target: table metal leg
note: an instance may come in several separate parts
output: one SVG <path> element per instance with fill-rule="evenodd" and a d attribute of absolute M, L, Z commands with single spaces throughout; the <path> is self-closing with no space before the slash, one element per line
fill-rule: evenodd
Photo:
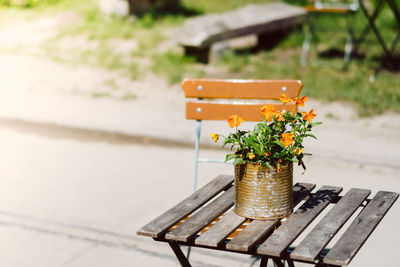
<path fill-rule="evenodd" d="M 363 31 L 359 37 L 355 42 L 354 52 L 357 53 L 358 50 L 360 45 L 365 39 L 371 28 L 370 26 L 366 26 Z M 381 11 L 383 6 L 384 1 L 382 0 L 378 0 L 376 4 L 376 7 L 374 11 L 370 17 L 371 21 L 375 21 L 375 20 Z M 365 15 L 367 15 L 366 13 Z"/>
<path fill-rule="evenodd" d="M 394 13 L 396 20 L 398 23 L 399 25 L 400 23 L 400 12 L 397 6 L 397 5 L 394 0 L 386 0 L 392 10 L 393 14 Z"/>
<path fill-rule="evenodd" d="M 266 256 L 262 256 L 261 258 L 260 267 L 267 267 L 268 261 L 268 257 Z"/>
<path fill-rule="evenodd" d="M 176 256 L 182 267 L 191 267 L 191 265 L 186 257 L 180 248 L 179 244 L 177 242 L 173 241 L 169 241 L 168 243 L 172 249 Z"/>
<path fill-rule="evenodd" d="M 396 37 L 388 48 L 375 24 L 375 21 L 380 11 L 384 1 L 380 0 L 377 5 L 374 12 L 370 17 L 367 10 L 362 1 L 359 2 L 361 8 L 363 12 L 368 20 L 370 26 L 374 32 L 384 52 L 384 56 L 379 66 L 375 69 L 374 73 L 370 78 L 370 82 L 375 82 L 377 75 L 383 67 L 384 63 L 392 64 L 394 61 L 393 57 L 397 42 L 399 42 L 400 30 L 396 33 Z M 396 3 L 392 0 L 385 0 L 388 4 L 394 15 L 397 22 L 400 27 L 400 12 L 398 8 Z M 363 39 L 360 38 L 357 45 L 358 47 L 361 40 Z M 364 31 L 361 37 L 364 38 Z"/>
<path fill-rule="evenodd" d="M 379 42 L 381 46 L 384 51 L 386 57 L 390 56 L 390 53 L 380 33 L 375 24 L 375 17 L 373 20 L 369 15 L 367 10 L 362 0 L 359 3 L 361 8 L 367 19 Z"/>
<path fill-rule="evenodd" d="M 293 261 L 289 259 L 288 261 L 287 259 L 288 267 L 295 267 L 295 266 Z"/>
<path fill-rule="evenodd" d="M 282 263 L 282 261 L 278 258 L 274 258 L 276 257 L 272 258 L 272 259 L 274 263 L 277 267 L 285 267 L 284 263 Z"/>

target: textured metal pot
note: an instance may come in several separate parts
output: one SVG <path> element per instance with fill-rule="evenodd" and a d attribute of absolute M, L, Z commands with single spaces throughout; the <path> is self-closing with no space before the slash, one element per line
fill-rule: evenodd
<path fill-rule="evenodd" d="M 235 213 L 243 217 L 254 219 L 266 220 L 271 219 L 277 219 L 289 216 L 293 211 L 293 162 L 283 166 L 279 172 L 275 170 L 248 163 L 241 165 L 235 165 L 235 180 L 234 184 L 235 188 L 234 209 Z"/>

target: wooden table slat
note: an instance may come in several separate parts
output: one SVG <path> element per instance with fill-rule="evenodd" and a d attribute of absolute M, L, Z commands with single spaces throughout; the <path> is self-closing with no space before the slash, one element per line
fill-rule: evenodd
<path fill-rule="evenodd" d="M 323 260 L 323 263 L 343 266 L 348 265 L 351 260 L 387 212 L 399 196 L 399 194 L 394 192 L 379 191 L 369 203 L 361 212 L 329 252 Z"/>
<path fill-rule="evenodd" d="M 144 226 L 139 230 L 137 232 L 138 235 L 149 236 L 154 238 L 158 238 L 168 230 L 172 226 L 200 207 L 214 197 L 233 182 L 233 176 L 229 175 L 220 175 L 214 179 L 197 191 L 149 223 Z"/>
<path fill-rule="evenodd" d="M 234 231 L 242 224 L 246 221 L 246 218 L 240 216 L 236 214 L 232 211 L 229 211 L 217 222 L 209 229 L 206 231 L 195 240 L 195 244 L 208 246 L 215 247 L 219 246 L 225 239 L 227 237 Z"/>
<path fill-rule="evenodd" d="M 342 191 L 342 187 L 327 186 L 323 186 L 314 194 L 283 223 L 265 242 L 261 244 L 257 250 L 259 254 L 271 256 L 280 257 L 284 254 L 289 246 L 301 233 L 319 214 L 323 209 L 327 207 L 331 200 L 335 197 Z"/>
<path fill-rule="evenodd" d="M 345 223 L 360 206 L 372 191 L 363 189 L 357 189 L 353 188 L 346 193 L 341 199 L 323 218 L 312 230 L 295 249 L 290 255 L 290 258 L 305 261 L 315 261 L 318 255 Z"/>
<path fill-rule="evenodd" d="M 234 188 L 232 187 L 229 189 L 220 196 L 185 221 L 176 228 L 166 234 L 165 238 L 168 240 L 172 240 L 184 242 L 187 242 L 196 234 L 203 228 L 210 224 L 214 220 L 230 208 L 233 204 Z"/>
<path fill-rule="evenodd" d="M 239 233 L 238 233 L 236 237 L 229 242 L 226 246 L 227 249 L 246 252 L 250 250 L 254 246 L 272 230 L 279 222 L 279 220 L 269 220 L 265 221 L 257 220 L 253 220 L 250 224 Z"/>
<path fill-rule="evenodd" d="M 248 251 L 256 244 L 266 236 L 273 228 L 276 225 L 281 221 L 277 220 L 270 220 L 266 221 L 254 220 L 233 239 L 226 245 L 226 249 L 241 251 L 245 252 Z M 293 188 L 293 205 L 295 206 L 299 203 L 315 188 L 315 184 L 303 183 L 296 183 Z"/>

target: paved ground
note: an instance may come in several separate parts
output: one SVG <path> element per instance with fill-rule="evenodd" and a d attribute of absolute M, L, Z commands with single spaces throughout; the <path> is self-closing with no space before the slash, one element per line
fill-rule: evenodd
<path fill-rule="evenodd" d="M 137 102 L 120 102 L 113 100 L 89 99 L 84 97 L 37 94 L 25 94 L 24 107 L 20 106 L 19 101 L 8 98 L 10 109 L 6 110 L 7 104 L 1 105 L 0 134 L 1 159 L 0 231 L 6 256 L 0 260 L 3 266 L 177 266 L 167 246 L 135 235 L 136 230 L 190 193 L 191 187 L 193 148 L 191 142 L 195 124 L 184 120 L 183 113 L 182 96 L 170 97 L 171 108 L 154 109 L 151 104 L 139 103 L 140 108 L 136 109 Z M 308 144 L 314 155 L 308 161 L 308 171 L 303 175 L 296 169 L 296 180 L 320 184 L 344 185 L 346 189 L 353 187 L 371 188 L 375 192 L 379 190 L 400 191 L 398 141 L 395 137 L 398 130 L 377 129 L 375 125 L 385 118 L 361 121 L 325 119 L 325 123 L 318 131 L 319 141 Z M 390 212 L 353 262 L 351 266 L 388 266 L 396 255 L 399 232 L 397 225 L 400 212 L 400 206 L 396 205 Z M 207 266 L 211 262 L 216 266 L 249 266 L 250 259 L 246 256 L 234 255 L 228 258 L 217 253 L 200 250 L 193 253 L 193 260 L 198 264 Z M 200 185 L 220 173 L 232 173 L 231 166 L 209 165 L 200 168 Z M 204 151 L 207 156 L 223 157 L 224 152 L 217 148 Z M 208 132 L 217 125 L 212 123 L 205 126 L 204 143 L 208 140 Z M 384 131 L 387 137 L 383 139 L 376 136 L 378 131 Z M 223 122 L 218 128 L 222 131 L 225 126 Z M 378 252 L 383 258 L 374 257 Z M 386 247 L 381 243 L 392 244 Z M 69 106 L 67 113 L 63 108 Z M 341 107 L 335 104 L 331 108 Z"/>
<path fill-rule="evenodd" d="M 136 230 L 190 193 L 192 172 L 194 123 L 184 119 L 184 98 L 179 86 L 169 86 L 158 77 L 146 77 L 139 81 L 133 82 L 113 72 L 81 66 L 77 68 L 56 63 L 48 59 L 24 53 L 0 52 L 0 159 L 0 210 L 1 266 L 97 266 L 178 266 L 167 246 L 135 235 Z M 369 119 L 357 119 L 351 106 L 340 103 L 325 104 L 311 100 L 307 107 L 314 107 L 324 124 L 315 130 L 319 140 L 307 143 L 308 151 L 314 155 L 307 159 L 308 170 L 303 176 L 300 169 L 295 170 L 295 180 L 300 181 L 343 186 L 347 189 L 354 187 L 370 188 L 374 193 L 379 190 L 400 191 L 400 115 L 389 113 Z M 351 266 L 391 266 L 398 253 L 400 206 L 397 202 L 352 262 Z M 192 259 L 198 266 L 249 266 L 254 259 L 241 255 L 229 255 L 195 249 Z M 136 100 L 126 101 L 90 97 L 92 91 L 107 89 L 104 81 L 111 78 L 138 96 Z M 220 173 L 233 173 L 229 165 L 201 166 L 199 185 L 203 184 Z M 209 123 L 204 126 L 202 144 L 210 146 L 209 132 L 223 132 L 227 130 L 226 124 Z M 206 156 L 223 157 L 224 152 L 216 146 L 205 151 Z M 8 44 L 12 43 L 12 35 L 9 31 Z"/>

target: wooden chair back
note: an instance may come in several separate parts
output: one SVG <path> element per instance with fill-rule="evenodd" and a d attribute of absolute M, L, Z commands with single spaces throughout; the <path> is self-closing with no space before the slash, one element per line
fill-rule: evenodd
<path fill-rule="evenodd" d="M 227 120 L 229 116 L 236 114 L 248 121 L 261 121 L 262 119 L 259 108 L 268 103 L 267 100 L 278 100 L 282 93 L 286 94 L 289 98 L 294 98 L 298 96 L 303 85 L 301 81 L 297 80 L 228 80 L 206 79 L 184 79 L 181 83 L 186 99 L 186 118 L 193 120 Z M 293 104 L 287 104 L 284 106 L 280 103 L 272 103 L 276 110 L 284 110 L 297 112 L 297 107 Z"/>

